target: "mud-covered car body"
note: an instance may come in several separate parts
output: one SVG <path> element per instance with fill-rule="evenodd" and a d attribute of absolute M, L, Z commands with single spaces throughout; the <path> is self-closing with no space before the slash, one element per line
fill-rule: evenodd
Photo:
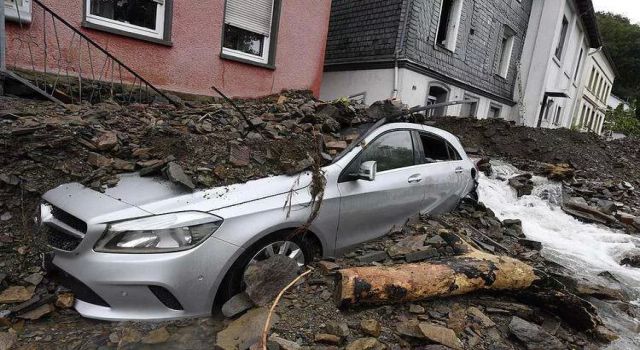
<path fill-rule="evenodd" d="M 307 222 L 313 209 L 310 191 L 313 173 L 308 171 L 292 176 L 274 176 L 241 184 L 187 192 L 176 184 L 160 179 L 139 177 L 135 174 L 122 175 L 118 185 L 101 193 L 76 183 L 63 185 L 45 193 L 41 207 L 40 222 L 54 251 L 52 267 L 61 274 L 77 295 L 76 310 L 84 316 L 109 320 L 153 320 L 210 315 L 217 292 L 233 264 L 252 247 L 279 232 L 295 230 Z M 322 170 L 326 181 L 321 205 L 317 217 L 310 224 L 308 235 L 316 243 L 323 257 L 338 256 L 355 245 L 379 237 L 404 224 L 408 217 L 421 213 L 436 213 L 450 211 L 475 188 L 476 171 L 457 138 L 446 131 L 417 124 L 393 123 L 377 127 Z M 373 174 L 361 174 L 366 166 Z"/>

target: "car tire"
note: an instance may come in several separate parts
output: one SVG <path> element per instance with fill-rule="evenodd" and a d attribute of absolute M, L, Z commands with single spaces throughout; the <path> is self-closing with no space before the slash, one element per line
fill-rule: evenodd
<path fill-rule="evenodd" d="M 300 248 L 304 261 L 304 265 L 312 263 L 314 256 L 318 254 L 319 246 L 318 248 L 314 241 L 305 235 L 298 235 L 292 238 L 293 231 L 281 231 L 264 238 L 255 243 L 243 253 L 234 263 L 228 271 L 220 286 L 219 286 L 215 304 L 223 303 L 244 290 L 243 281 L 244 273 L 247 267 L 254 257 L 264 249 L 276 243 L 284 242 L 288 241 Z"/>

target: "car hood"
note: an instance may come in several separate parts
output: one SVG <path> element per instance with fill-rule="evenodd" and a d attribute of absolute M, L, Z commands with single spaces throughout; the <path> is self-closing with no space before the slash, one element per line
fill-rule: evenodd
<path fill-rule="evenodd" d="M 294 190 L 299 190 L 309 186 L 312 180 L 311 172 L 304 172 L 293 176 L 276 176 L 263 178 L 244 183 L 193 191 L 186 190 L 184 187 L 161 178 L 141 177 L 137 173 L 120 175 L 120 181 L 116 186 L 105 190 L 104 195 L 153 214 L 161 214 L 171 212 L 192 210 L 209 212 L 223 208 L 281 194 Z"/>

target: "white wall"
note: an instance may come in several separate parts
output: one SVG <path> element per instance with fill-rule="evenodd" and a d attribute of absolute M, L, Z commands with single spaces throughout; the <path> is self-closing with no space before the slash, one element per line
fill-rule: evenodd
<path fill-rule="evenodd" d="M 551 128 L 564 127 L 570 127 L 578 93 L 581 74 L 578 79 L 574 79 L 579 54 L 581 49 L 587 53 L 587 47 L 581 21 L 571 1 L 563 0 L 535 0 L 533 4 L 523 55 L 521 74 L 523 90 L 523 98 L 517 92 L 515 97 L 524 102 L 525 108 L 524 115 L 520 116 L 518 108 L 513 108 L 511 116 L 521 124 L 529 126 L 537 126 L 543 99 L 545 92 L 565 92 L 570 98 L 553 98 L 553 108 L 550 112 L 548 120 L 542 120 L 542 126 Z M 568 19 L 568 27 L 564 47 L 560 59 L 556 58 L 555 53 L 561 34 L 563 16 Z M 553 123 L 558 109 L 562 107 L 560 117 L 557 123 Z"/>
<path fill-rule="evenodd" d="M 320 96 L 324 100 L 330 100 L 342 97 L 350 96 L 366 91 L 365 103 L 370 104 L 376 101 L 391 98 L 393 91 L 394 69 L 379 69 L 377 70 L 366 70 L 331 72 L 324 73 Z M 409 107 L 426 105 L 429 89 L 432 83 L 449 89 L 448 101 L 464 100 L 465 96 L 478 98 L 477 117 L 482 119 L 487 117 L 491 104 L 498 106 L 501 110 L 500 118 L 509 119 L 511 114 L 511 106 L 503 104 L 477 94 L 471 93 L 461 88 L 443 83 L 438 80 L 402 67 L 398 72 L 398 98 Z M 445 107 L 445 115 L 454 116 L 460 116 L 461 104 Z"/>
<path fill-rule="evenodd" d="M 320 94 L 320 98 L 324 100 L 331 100 L 342 97 L 346 97 L 361 93 L 366 91 L 365 103 L 370 104 L 379 100 L 384 100 L 392 97 L 393 91 L 394 69 L 375 69 L 373 70 L 360 70 L 350 71 L 324 72 Z"/>

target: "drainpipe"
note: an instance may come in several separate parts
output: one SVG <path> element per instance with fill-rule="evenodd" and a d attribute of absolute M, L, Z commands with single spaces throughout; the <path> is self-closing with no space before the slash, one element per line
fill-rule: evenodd
<path fill-rule="evenodd" d="M 398 97 L 398 77 L 399 73 L 398 62 L 398 55 L 399 57 L 398 51 L 396 51 L 394 61 L 394 77 L 393 86 L 392 99 L 397 99 Z"/>
<path fill-rule="evenodd" d="M 407 25 L 409 14 L 409 9 L 411 5 L 409 1 L 404 1 L 403 3 L 404 13 L 402 25 L 400 29 L 400 38 L 399 42 L 400 43 L 396 42 L 396 48 L 394 58 L 394 76 L 392 98 L 397 100 L 399 93 L 398 86 L 399 74 L 399 70 L 398 63 L 401 51 L 405 44 L 405 37 L 407 29 Z"/>

